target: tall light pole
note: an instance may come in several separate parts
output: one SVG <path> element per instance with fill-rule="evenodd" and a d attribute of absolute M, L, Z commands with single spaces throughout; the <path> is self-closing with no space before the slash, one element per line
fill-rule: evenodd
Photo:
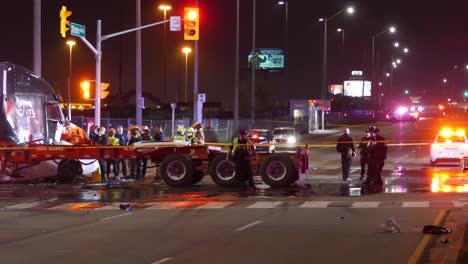
<path fill-rule="evenodd" d="M 239 13 L 240 7 L 240 0 L 237 0 L 236 7 L 236 20 L 235 53 L 235 59 L 234 80 L 234 131 L 237 131 L 238 127 L 239 115 L 239 29 L 240 11 Z"/>
<path fill-rule="evenodd" d="M 41 76 L 41 24 L 42 26 L 41 19 L 41 0 L 34 0 L 33 12 L 34 16 L 33 27 L 33 68 L 34 73 L 38 76 Z"/>
<path fill-rule="evenodd" d="M 185 53 L 185 89 L 184 102 L 188 102 L 188 54 L 192 51 L 191 48 L 187 47 L 184 47 L 182 50 L 183 53 Z M 194 97 L 196 96 L 195 94 Z"/>
<path fill-rule="evenodd" d="M 163 26 L 163 94 L 164 96 L 167 92 L 167 59 L 166 55 L 167 43 L 166 45 L 167 39 L 166 35 L 167 30 L 167 26 L 165 23 Z M 164 22 L 166 20 L 167 12 L 169 9 L 170 11 L 172 7 L 169 5 L 164 5 L 164 4 L 159 6 L 159 10 L 163 10 L 163 18 Z"/>
<path fill-rule="evenodd" d="M 255 39 L 256 33 L 256 0 L 253 0 L 253 13 L 252 34 L 252 52 L 254 53 L 252 58 L 251 71 L 251 118 L 254 125 L 255 123 L 255 108 L 256 104 L 255 99 L 255 85 L 256 79 L 255 81 L 256 65 L 257 65 L 256 60 L 259 58 L 255 58 L 255 47 L 256 43 Z"/>
<path fill-rule="evenodd" d="M 372 74 L 371 79 L 372 77 L 372 83 L 376 82 L 375 81 L 375 40 L 379 37 L 388 32 L 391 34 L 397 33 L 396 32 L 397 30 L 395 26 L 391 26 L 386 29 L 372 36 Z M 377 92 L 377 97 L 375 97 L 377 100 L 379 92 Z"/>
<path fill-rule="evenodd" d="M 68 93 L 67 91 L 68 99 L 67 110 L 68 116 L 68 120 L 71 121 L 71 101 L 70 96 L 71 98 L 70 90 L 71 92 L 72 78 L 72 47 L 76 44 L 75 41 L 71 40 L 70 40 L 65 43 L 69 46 L 69 67 L 68 86 Z"/>
<path fill-rule="evenodd" d="M 136 125 L 142 126 L 142 107 L 143 109 L 142 102 L 142 73 L 141 50 L 141 30 L 137 30 L 136 33 L 136 100 Z M 141 0 L 136 0 L 136 27 L 141 27 Z"/>
<path fill-rule="evenodd" d="M 285 47 L 284 51 L 285 57 L 285 61 L 287 60 L 288 42 L 288 1 L 278 1 L 278 5 L 283 6 L 285 6 L 285 38 L 284 43 Z"/>
<path fill-rule="evenodd" d="M 350 15 L 354 14 L 355 10 L 353 7 L 349 7 L 341 10 L 332 16 L 328 18 L 323 18 L 319 19 L 320 22 L 324 22 L 324 27 L 323 48 L 323 55 L 322 78 L 321 100 L 326 100 L 327 98 L 328 89 L 327 84 L 328 83 L 327 78 L 327 23 L 340 14 L 346 11 L 346 13 Z"/>

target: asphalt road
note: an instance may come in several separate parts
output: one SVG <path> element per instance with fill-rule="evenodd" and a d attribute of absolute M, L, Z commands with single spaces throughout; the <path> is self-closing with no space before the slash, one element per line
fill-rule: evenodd
<path fill-rule="evenodd" d="M 311 171 L 305 182 L 311 183 L 311 188 L 306 190 L 298 188 L 270 189 L 257 178 L 257 185 L 264 189 L 259 192 L 250 192 L 243 189 L 225 189 L 217 187 L 207 178 L 196 186 L 185 188 L 172 188 L 151 177 L 140 183 L 112 186 L 70 186 L 50 184 L 0 185 L 0 263 L 241 263 L 401 263 L 418 260 L 422 263 L 441 263 L 452 256 L 462 244 L 468 200 L 464 192 L 457 193 L 455 188 L 431 192 L 434 179 L 449 179 L 452 185 L 464 186 L 468 179 L 454 163 L 435 167 L 429 167 L 429 144 L 442 126 L 466 127 L 467 120 L 424 120 L 414 123 L 379 123 L 382 134 L 390 143 L 389 155 L 383 172 L 385 185 L 383 193 L 350 197 L 350 188 L 360 187 L 358 158 L 353 161 L 353 183 L 342 182 L 339 156 L 335 149 L 337 134 L 322 136 L 311 141 Z M 440 244 L 440 236 L 423 236 L 421 230 L 424 225 L 439 224 L 452 227 L 454 232 L 447 236 L 449 244 Z M 380 226 L 393 216 L 401 227 L 401 233 L 385 233 Z M 357 142 L 367 125 L 351 126 L 352 134 Z M 118 209 L 122 203 L 129 203 L 133 210 L 127 211 Z"/>

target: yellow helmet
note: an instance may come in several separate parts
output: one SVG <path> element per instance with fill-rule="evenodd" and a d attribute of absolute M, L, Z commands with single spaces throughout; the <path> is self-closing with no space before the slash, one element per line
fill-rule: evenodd
<path fill-rule="evenodd" d="M 182 133 L 186 130 L 182 127 L 178 127 L 177 130 L 177 132 Z"/>
<path fill-rule="evenodd" d="M 194 133 L 194 131 L 195 133 L 194 128 L 190 127 L 188 129 L 187 127 L 186 133 Z"/>

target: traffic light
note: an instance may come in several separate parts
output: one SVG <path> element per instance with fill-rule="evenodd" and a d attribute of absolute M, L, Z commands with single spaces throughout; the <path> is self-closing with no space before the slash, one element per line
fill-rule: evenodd
<path fill-rule="evenodd" d="M 68 17 L 72 15 L 72 11 L 67 11 L 66 6 L 62 6 L 62 7 L 59 14 L 60 16 L 60 33 L 63 38 L 67 37 L 66 36 L 66 33 L 69 29 L 69 25 L 70 21 L 67 20 Z"/>
<path fill-rule="evenodd" d="M 199 40 L 199 8 L 185 8 L 184 11 L 184 40 Z"/>
<path fill-rule="evenodd" d="M 409 90 L 405 90 L 404 92 L 406 95 L 409 94 Z"/>
<path fill-rule="evenodd" d="M 101 94 L 100 98 L 103 99 L 107 97 L 109 95 L 109 91 L 107 91 L 108 88 L 110 84 L 108 83 L 101 83 L 101 92 L 100 96 Z"/>
<path fill-rule="evenodd" d="M 81 97 L 85 99 L 92 99 L 91 95 L 90 82 L 88 81 L 84 81 L 80 83 L 81 89 Z"/>

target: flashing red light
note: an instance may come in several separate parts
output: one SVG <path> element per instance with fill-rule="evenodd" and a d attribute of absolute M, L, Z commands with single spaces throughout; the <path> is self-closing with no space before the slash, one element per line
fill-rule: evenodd
<path fill-rule="evenodd" d="M 252 137 L 253 139 L 257 139 L 258 138 L 258 134 L 253 134 Z"/>

